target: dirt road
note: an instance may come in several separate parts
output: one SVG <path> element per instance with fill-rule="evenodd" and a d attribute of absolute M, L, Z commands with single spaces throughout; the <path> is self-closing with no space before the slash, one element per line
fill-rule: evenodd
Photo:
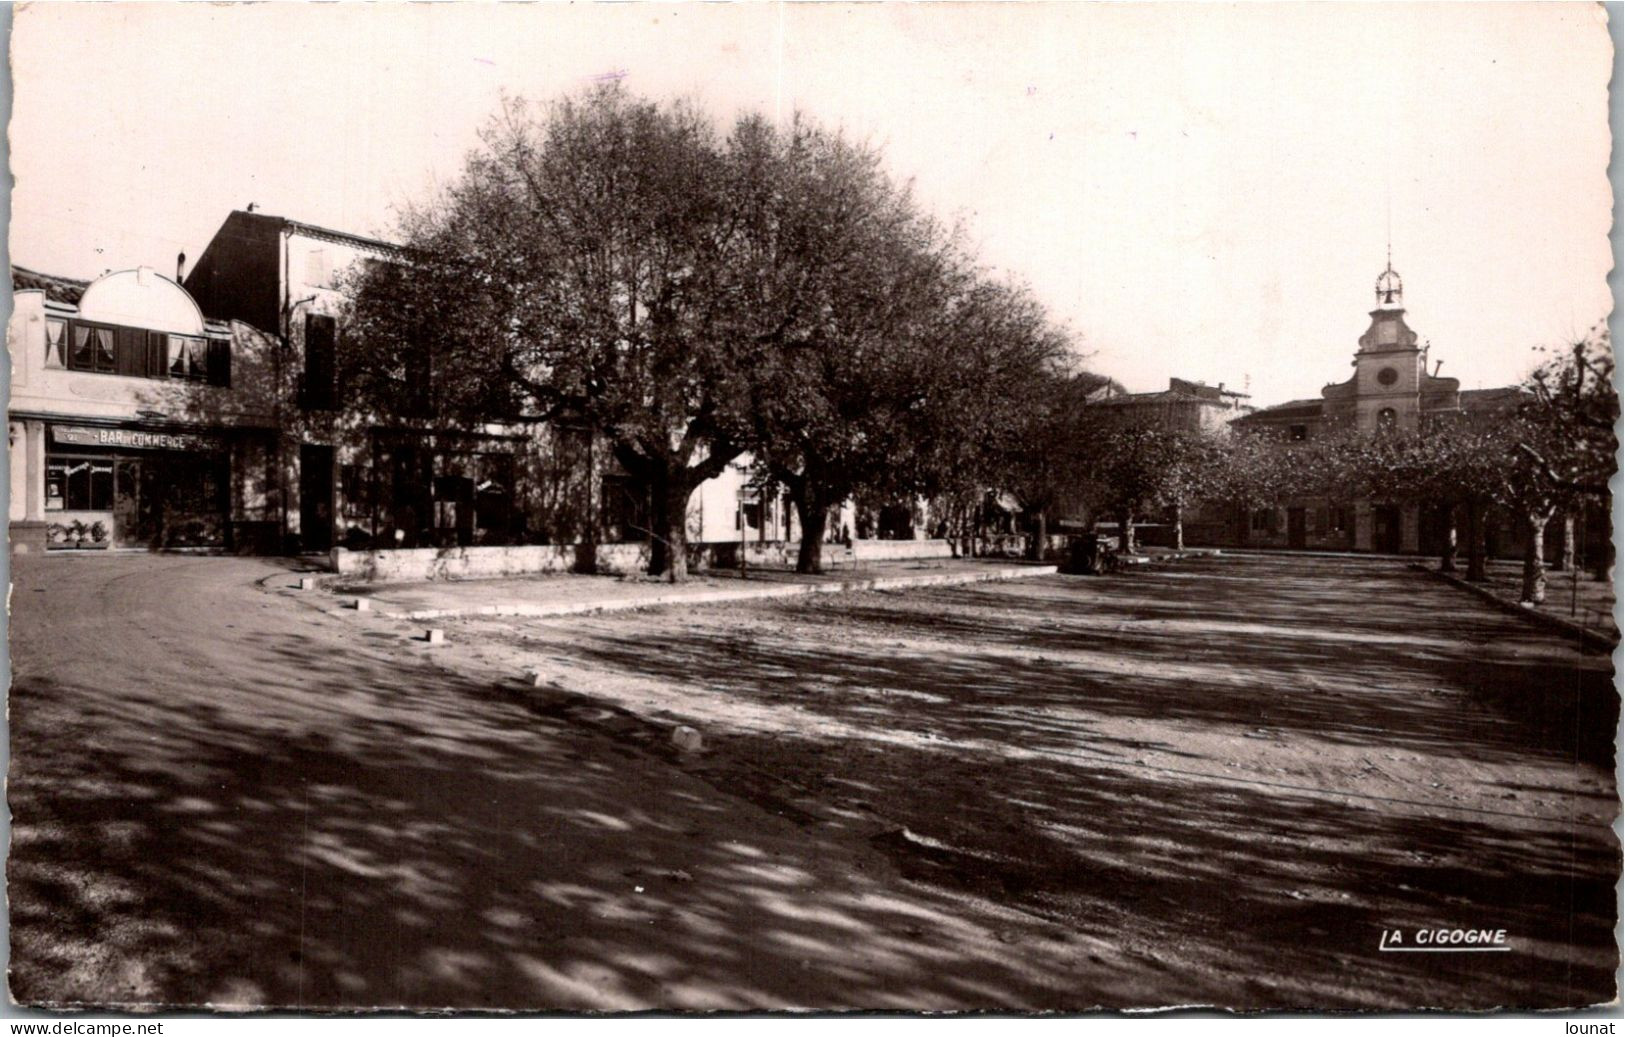
<path fill-rule="evenodd" d="M 127 556 L 21 560 L 13 602 L 13 993 L 22 1000 L 189 1004 L 553 1008 L 1092 1008 L 1204 1003 L 1240 1007 L 1559 1007 L 1612 998 L 1616 791 L 1608 761 L 1614 721 L 1606 658 L 1584 657 L 1423 577 L 1379 565 L 1225 559 L 1102 579 L 1054 578 L 974 588 L 561 620 L 453 622 L 447 647 L 410 642 L 414 629 L 286 589 L 294 580 L 269 562 Z M 1512 951 L 1480 954 L 1381 953 L 1382 932 L 1443 926 L 1506 928 Z M 709 751 L 685 760 L 666 741 L 678 721 L 702 728 Z M 553 686 L 525 691 L 510 680 L 523 666 L 542 666 Z"/>

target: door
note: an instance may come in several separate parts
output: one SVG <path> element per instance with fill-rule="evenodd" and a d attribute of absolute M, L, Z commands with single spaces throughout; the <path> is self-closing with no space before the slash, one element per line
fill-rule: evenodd
<path fill-rule="evenodd" d="M 1306 548 L 1306 509 L 1301 507 L 1287 509 L 1288 541 L 1288 548 L 1301 549 Z"/>
<path fill-rule="evenodd" d="M 436 541 L 439 546 L 468 546 L 473 542 L 475 493 L 473 480 L 463 475 L 437 476 L 434 481 Z"/>
<path fill-rule="evenodd" d="M 300 448 L 300 534 L 302 549 L 309 552 L 326 552 L 332 547 L 332 514 L 334 483 L 334 447 L 302 444 Z"/>
<path fill-rule="evenodd" d="M 150 501 L 143 501 L 142 463 L 137 459 L 119 458 L 114 461 L 114 544 L 121 547 L 141 547 L 152 543 L 155 531 L 150 517 L 152 510 Z"/>
<path fill-rule="evenodd" d="M 1373 550 L 1380 553 L 1397 554 L 1400 550 L 1400 520 L 1398 506 L 1384 505 L 1373 507 Z"/>

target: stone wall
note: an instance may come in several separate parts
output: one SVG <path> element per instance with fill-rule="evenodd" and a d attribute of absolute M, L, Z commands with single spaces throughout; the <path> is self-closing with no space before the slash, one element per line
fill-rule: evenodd
<path fill-rule="evenodd" d="M 433 548 L 374 551 L 353 551 L 341 548 L 331 551 L 332 569 L 340 575 L 376 583 L 471 579 L 548 573 L 593 572 L 628 575 L 642 571 L 648 562 L 649 548 L 645 543 L 603 545 L 549 545 Z"/>
<path fill-rule="evenodd" d="M 336 548 L 331 553 L 332 570 L 338 574 L 371 583 L 470 579 L 553 573 L 635 574 L 645 570 L 649 560 L 649 545 L 641 543 L 596 545 L 492 546 L 359 551 Z M 855 540 L 852 553 L 857 561 L 880 561 L 949 558 L 953 555 L 947 540 Z M 738 543 L 690 544 L 690 566 L 696 570 L 737 566 Z M 746 565 L 779 568 L 793 567 L 798 545 L 784 542 L 747 545 Z M 827 552 L 842 551 L 838 545 L 826 545 Z"/>

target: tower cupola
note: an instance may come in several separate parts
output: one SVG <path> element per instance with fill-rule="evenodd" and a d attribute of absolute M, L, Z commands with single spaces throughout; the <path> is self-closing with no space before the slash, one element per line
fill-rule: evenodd
<path fill-rule="evenodd" d="M 1378 309 L 1403 309 L 1403 285 L 1401 277 L 1393 268 L 1390 260 L 1384 271 L 1378 276 L 1375 286 L 1376 304 Z"/>

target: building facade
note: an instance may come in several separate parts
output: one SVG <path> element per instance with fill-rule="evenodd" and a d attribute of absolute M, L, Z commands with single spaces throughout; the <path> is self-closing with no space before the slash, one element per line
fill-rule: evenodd
<path fill-rule="evenodd" d="M 342 324 L 350 278 L 363 264 L 403 262 L 403 251 L 392 243 L 255 211 L 231 212 L 188 273 L 178 266 L 173 280 L 145 267 L 112 273 L 91 283 L 14 268 L 14 311 L 8 330 L 13 367 L 10 421 L 12 537 L 19 550 L 143 547 L 302 553 L 371 548 L 644 543 L 650 541 L 650 492 L 618 465 L 608 442 L 582 421 L 447 427 L 398 415 L 362 416 L 345 399 Z M 756 555 L 799 538 L 799 524 L 787 494 L 753 487 L 748 455 L 696 489 L 687 507 L 690 544 L 752 547 Z M 848 501 L 829 518 L 827 538 L 923 538 L 921 507 L 863 512 Z"/>
<path fill-rule="evenodd" d="M 265 350 L 264 337 L 242 323 L 209 320 L 178 282 L 143 267 L 114 271 L 88 283 L 13 267 L 13 311 L 6 330 L 11 359 L 11 398 L 8 420 L 11 538 L 17 551 L 106 549 L 116 547 L 263 550 L 272 534 L 274 501 L 267 469 L 275 422 L 238 385 L 253 381 Z"/>
<path fill-rule="evenodd" d="M 1438 376 L 1442 361 L 1430 359 L 1430 348 L 1406 322 L 1401 277 L 1389 264 L 1377 279 L 1369 326 L 1358 341 L 1349 379 L 1323 386 L 1319 398 L 1301 399 L 1254 411 L 1233 421 L 1236 429 L 1267 433 L 1289 443 L 1307 442 L 1334 431 L 1352 429 L 1368 433 L 1386 429 L 1415 432 L 1431 420 L 1466 417 L 1491 420 L 1516 408 L 1522 392 L 1516 386 L 1483 390 L 1462 390 L 1457 378 Z M 1253 546 L 1403 554 L 1440 552 L 1453 528 L 1448 513 L 1412 502 L 1302 498 L 1238 517 L 1230 542 Z M 1489 534 L 1492 549 L 1511 542 L 1507 531 L 1498 524 Z"/>
<path fill-rule="evenodd" d="M 1107 392 L 1092 403 L 1109 408 L 1113 417 L 1130 423 L 1147 422 L 1163 428 L 1196 433 L 1225 434 L 1232 421 L 1251 412 L 1247 394 L 1227 389 L 1223 383 L 1213 386 L 1170 376 L 1168 390 L 1144 393 Z"/>

